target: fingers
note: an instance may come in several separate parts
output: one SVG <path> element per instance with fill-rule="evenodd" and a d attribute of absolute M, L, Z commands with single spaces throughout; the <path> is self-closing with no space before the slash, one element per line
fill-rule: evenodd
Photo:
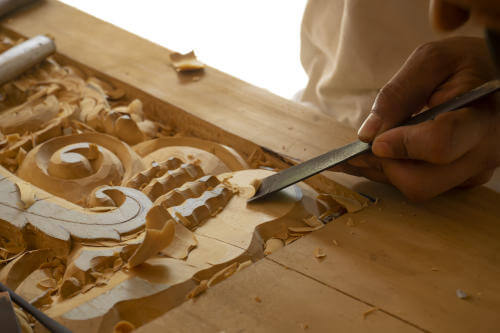
<path fill-rule="evenodd" d="M 429 199 L 462 184 L 466 184 L 472 175 L 478 175 L 478 178 L 472 179 L 470 184 L 475 184 L 487 177 L 481 173 L 485 171 L 484 152 L 477 149 L 466 154 L 462 157 L 451 164 L 441 165 L 435 165 L 430 163 L 410 160 L 398 160 L 382 159 L 384 172 L 391 183 L 399 189 L 405 196 L 414 201 L 421 201 Z M 479 175 L 483 177 L 481 180 Z"/>
<path fill-rule="evenodd" d="M 470 15 L 469 11 L 452 4 L 442 0 L 431 0 L 430 5 L 430 10 L 429 14 L 431 23 L 433 27 L 437 30 L 444 31 L 448 31 L 453 30 L 461 26 L 468 20 Z"/>
<path fill-rule="evenodd" d="M 434 104 L 441 103 L 480 84 L 485 82 L 483 72 L 488 73 L 490 67 L 485 42 L 479 38 L 451 38 L 437 42 L 433 42 L 422 45 L 414 51 L 396 74 L 379 92 L 372 107 L 370 114 L 361 126 L 358 132 L 359 139 L 369 143 L 379 134 L 397 125 L 419 111 L 430 102 Z M 465 45 L 474 50 L 464 50 Z"/>
<path fill-rule="evenodd" d="M 395 159 L 411 159 L 424 161 L 435 164 L 447 164 L 459 158 L 478 145 L 488 132 L 491 118 L 489 110 L 481 110 L 469 108 L 440 115 L 434 120 L 411 126 L 396 127 L 378 136 L 374 141 L 372 147 L 373 153 L 379 157 Z"/>
<path fill-rule="evenodd" d="M 403 66 L 396 74 L 379 92 L 372 107 L 371 113 L 359 129 L 358 134 L 360 140 L 367 142 L 372 141 L 377 134 L 395 126 L 413 114 L 421 110 L 437 86 L 439 86 L 453 71 L 451 63 L 446 57 L 442 56 L 440 49 L 429 43 L 417 48 L 410 56 Z"/>

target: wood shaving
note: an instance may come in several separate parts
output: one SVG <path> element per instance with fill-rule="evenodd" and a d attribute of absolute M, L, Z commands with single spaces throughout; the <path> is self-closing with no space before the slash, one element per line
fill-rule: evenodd
<path fill-rule="evenodd" d="M 211 287 L 226 279 L 235 273 L 237 270 L 239 263 L 235 262 L 213 275 L 209 280 L 207 284 L 207 287 Z"/>
<path fill-rule="evenodd" d="M 352 218 L 350 216 L 347 220 L 346 225 L 350 227 L 354 227 L 355 225 L 355 224 Z"/>
<path fill-rule="evenodd" d="M 300 236 L 292 236 L 285 240 L 285 245 L 288 245 L 292 243 L 298 239 L 302 237 Z"/>
<path fill-rule="evenodd" d="M 175 223 L 167 210 L 160 206 L 153 206 L 148 212 L 146 216 L 146 232 L 144 240 L 130 258 L 128 263 L 128 267 L 131 268 L 143 263 L 152 256 L 157 254 L 171 243 L 174 238 L 175 230 Z"/>
<path fill-rule="evenodd" d="M 22 209 L 27 209 L 33 205 L 36 201 L 37 200 L 36 193 L 33 186 L 27 182 L 19 181 L 17 182 L 16 183 L 16 187 L 17 185 L 20 195 L 20 199 L 22 203 Z"/>
<path fill-rule="evenodd" d="M 252 261 L 250 260 L 248 260 L 244 262 L 239 264 L 237 269 L 236 272 L 238 272 L 248 267 L 252 264 Z"/>
<path fill-rule="evenodd" d="M 198 296 L 204 292 L 208 289 L 208 281 L 206 280 L 202 280 L 199 285 L 198 285 L 188 293 L 187 297 L 188 299 L 192 299 Z"/>
<path fill-rule="evenodd" d="M 316 248 L 314 251 L 314 256 L 318 259 L 323 259 L 325 256 L 326 258 L 326 254 L 323 249 L 319 248 Z"/>
<path fill-rule="evenodd" d="M 19 257 L 24 253 L 26 249 L 24 249 L 14 255 L 10 257 L 6 257 L 5 259 L 1 259 L 0 261 L 0 265 L 8 263 Z M 6 251 L 7 254 L 11 252 Z"/>
<path fill-rule="evenodd" d="M 284 244 L 283 240 L 276 238 L 271 238 L 266 241 L 264 251 L 264 255 L 269 255 L 278 250 L 284 247 L 285 244 Z"/>
<path fill-rule="evenodd" d="M 57 282 L 55 279 L 51 278 L 50 278 L 48 279 L 47 279 L 40 281 L 37 285 L 42 288 L 47 289 L 55 288 L 57 286 Z"/>
<path fill-rule="evenodd" d="M 288 233 L 288 229 L 287 229 L 286 225 L 283 225 L 283 226 L 282 230 L 281 230 L 272 237 L 272 238 L 276 238 L 280 239 L 284 241 L 289 237 Z"/>
<path fill-rule="evenodd" d="M 184 55 L 177 52 L 170 54 L 170 60 L 172 61 L 172 65 L 177 72 L 184 72 L 202 70 L 205 66 L 204 64 L 197 60 L 195 53 L 192 51 Z"/>
<path fill-rule="evenodd" d="M 336 240 L 332 240 L 333 245 L 338 246 L 339 246 L 338 242 Z"/>
<path fill-rule="evenodd" d="M 379 310 L 379 308 L 378 307 L 374 307 L 372 308 L 367 311 L 363 313 L 363 319 L 366 319 L 367 316 Z"/>
<path fill-rule="evenodd" d="M 305 223 L 309 226 L 315 228 L 320 228 L 324 226 L 324 223 L 319 220 L 317 216 L 312 215 L 312 216 L 303 219 L 304 223 Z"/>
<path fill-rule="evenodd" d="M 131 323 L 129 321 L 123 320 L 121 321 L 120 321 L 115 325 L 113 329 L 113 333 L 128 333 L 132 332 L 135 328 L 135 326 Z"/>

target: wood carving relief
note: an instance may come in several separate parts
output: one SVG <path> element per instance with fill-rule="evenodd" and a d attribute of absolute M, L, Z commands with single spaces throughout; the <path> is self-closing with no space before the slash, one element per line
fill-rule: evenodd
<path fill-rule="evenodd" d="M 142 103 L 106 81 L 87 76 L 77 68 L 61 65 L 50 58 L 17 79 L 0 87 L 0 185 L 0 280 L 38 307 L 76 331 L 110 331 L 117 322 L 125 320 L 138 327 L 233 274 L 254 261 L 322 226 L 325 217 L 334 217 L 346 211 L 340 199 L 327 194 L 320 194 L 306 184 L 291 187 L 279 193 L 273 201 L 247 204 L 247 199 L 254 194 L 256 181 L 270 175 L 273 171 L 250 168 L 245 159 L 233 148 L 217 143 L 170 133 L 163 125 L 146 118 Z M 361 206 L 367 203 L 354 194 L 348 201 Z M 13 43 L 4 38 L 3 49 Z M 145 311 L 135 311 L 140 305 Z"/>

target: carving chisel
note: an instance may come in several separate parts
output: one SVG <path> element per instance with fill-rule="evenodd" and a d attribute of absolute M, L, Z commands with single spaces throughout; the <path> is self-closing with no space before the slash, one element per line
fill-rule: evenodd
<path fill-rule="evenodd" d="M 53 40 L 46 36 L 38 35 L 27 40 L 19 44 L 14 46 L 0 54 L 0 84 L 3 84 L 15 78 L 25 72 L 25 71 L 39 63 L 57 50 Z"/>
<path fill-rule="evenodd" d="M 248 200 L 250 202 L 263 198 L 271 194 L 303 180 L 335 166 L 363 153 L 371 151 L 371 144 L 364 142 L 358 140 L 345 146 L 333 150 L 317 157 L 291 167 L 263 179 L 260 186 L 253 197 Z M 500 80 L 492 80 L 472 90 L 454 98 L 444 103 L 420 113 L 399 125 L 404 126 L 412 125 L 433 119 L 440 114 L 459 109 L 477 100 L 495 92 L 500 89 Z"/>

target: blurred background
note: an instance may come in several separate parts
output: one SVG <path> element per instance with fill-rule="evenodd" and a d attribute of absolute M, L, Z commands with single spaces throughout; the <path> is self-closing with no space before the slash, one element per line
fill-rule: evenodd
<path fill-rule="evenodd" d="M 223 0 L 193 0 L 173 1 L 143 0 L 139 1 L 125 0 L 63 0 L 61 1 L 137 35 L 175 51 L 183 53 L 194 50 L 199 60 L 208 65 L 286 98 L 292 98 L 294 94 L 304 87 L 307 81 L 307 77 L 300 63 L 300 27 L 306 0 L 261 0 L 245 1 Z"/>

